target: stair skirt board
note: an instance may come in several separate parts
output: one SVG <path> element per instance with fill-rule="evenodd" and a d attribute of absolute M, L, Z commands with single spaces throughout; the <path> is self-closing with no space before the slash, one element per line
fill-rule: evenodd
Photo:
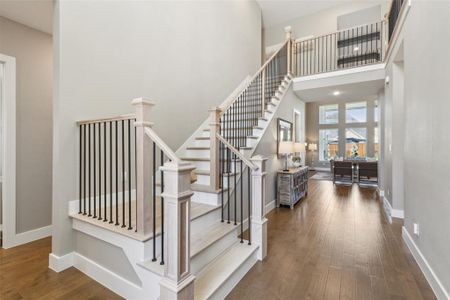
<path fill-rule="evenodd" d="M 123 254 L 124 258 L 122 261 L 121 268 L 128 269 L 129 278 L 112 270 L 117 266 L 116 255 L 110 265 L 103 257 L 102 261 L 95 261 L 93 257 L 87 257 L 79 253 L 81 249 L 77 249 L 72 254 L 73 266 L 122 297 L 129 299 L 158 299 L 160 292 L 159 281 L 161 280 L 161 276 L 144 269 L 138 265 L 139 262 L 151 258 L 152 252 L 152 245 L 151 241 L 141 242 L 114 232 L 77 219 L 73 219 L 73 228 L 77 231 L 82 233 L 88 236 L 96 242 L 101 243 L 108 249 L 116 248 L 115 250 Z M 159 244 L 156 248 L 160 248 Z"/>

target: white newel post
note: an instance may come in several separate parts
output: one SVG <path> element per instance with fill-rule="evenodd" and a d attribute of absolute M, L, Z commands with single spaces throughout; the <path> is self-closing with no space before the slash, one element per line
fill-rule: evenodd
<path fill-rule="evenodd" d="M 251 235 L 253 243 L 259 246 L 257 254 L 258 260 L 263 260 L 267 254 L 267 223 L 265 206 L 266 198 L 265 200 L 266 172 L 265 165 L 267 158 L 257 155 L 259 156 L 252 157 L 251 161 L 259 168 L 252 171 L 252 188 L 251 201 L 252 205 L 251 209 Z"/>
<path fill-rule="evenodd" d="M 151 170 L 152 166 L 151 157 L 152 146 L 149 138 L 145 136 L 145 127 L 150 127 L 154 124 L 150 122 L 150 112 L 151 108 L 155 103 L 143 98 L 137 98 L 132 100 L 132 105 L 135 105 L 136 120 L 135 124 L 136 128 L 136 182 L 137 186 L 136 193 L 137 208 L 136 225 L 137 232 L 142 235 L 146 235 L 152 233 L 152 220 L 151 220 L 153 209 L 151 204 L 152 186 Z"/>
<path fill-rule="evenodd" d="M 210 129 L 210 185 L 212 189 L 217 190 L 219 189 L 219 165 L 220 167 L 219 156 L 220 146 L 219 141 L 216 136 L 217 133 L 220 133 L 220 116 L 221 110 L 218 106 L 213 108 L 209 109 L 210 115 L 210 123 L 209 121 Z"/>
<path fill-rule="evenodd" d="M 286 40 L 288 41 L 287 46 L 287 73 L 290 74 L 292 73 L 292 31 L 291 26 L 288 26 L 284 28 L 286 35 Z"/>
<path fill-rule="evenodd" d="M 164 248 L 166 260 L 164 268 L 164 276 L 160 282 L 160 299 L 165 300 L 179 299 L 186 300 L 194 299 L 194 281 L 195 277 L 190 273 L 190 201 L 193 193 L 190 189 L 191 181 L 190 173 L 196 168 L 188 162 L 167 162 L 160 168 L 164 173 L 165 182 L 164 193 L 160 196 L 164 197 L 165 209 L 166 214 L 164 221 L 164 225 L 166 229 L 166 237 L 164 240 Z"/>

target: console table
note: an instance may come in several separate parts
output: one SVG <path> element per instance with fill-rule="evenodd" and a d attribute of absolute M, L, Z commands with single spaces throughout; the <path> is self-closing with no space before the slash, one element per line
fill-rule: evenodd
<path fill-rule="evenodd" d="M 289 169 L 289 171 L 285 171 L 279 170 L 277 176 L 277 208 L 281 205 L 288 205 L 292 210 L 294 206 L 302 197 L 307 196 L 308 190 L 308 167 L 304 167 L 294 168 Z"/>

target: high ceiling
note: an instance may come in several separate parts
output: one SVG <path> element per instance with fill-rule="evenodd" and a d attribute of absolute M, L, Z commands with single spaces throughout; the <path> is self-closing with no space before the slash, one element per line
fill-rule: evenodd
<path fill-rule="evenodd" d="M 17 22 L 47 33 L 52 34 L 53 20 L 53 0 L 0 0 L 0 16 L 4 17 Z"/>
<path fill-rule="evenodd" d="M 304 16 L 313 14 L 320 11 L 333 7 L 345 1 L 346 0 L 256 0 L 260 6 L 262 11 L 264 28 L 267 28 L 294 19 Z"/>

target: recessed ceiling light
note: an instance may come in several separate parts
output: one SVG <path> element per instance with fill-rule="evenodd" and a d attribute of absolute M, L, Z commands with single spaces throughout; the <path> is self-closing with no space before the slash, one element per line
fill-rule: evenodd
<path fill-rule="evenodd" d="M 334 90 L 333 95 L 336 96 L 340 95 L 340 91 L 335 91 Z"/>
<path fill-rule="evenodd" d="M 357 47 L 356 45 L 353 50 L 356 51 L 360 50 L 359 49 L 358 45 Z"/>

